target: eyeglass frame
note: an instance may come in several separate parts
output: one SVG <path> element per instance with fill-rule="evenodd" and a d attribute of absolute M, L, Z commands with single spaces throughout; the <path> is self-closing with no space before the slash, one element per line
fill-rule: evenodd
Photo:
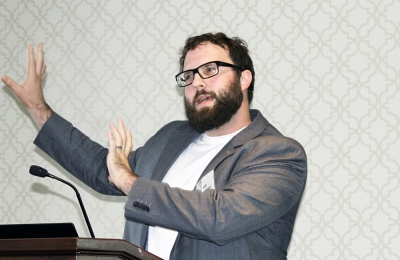
<path fill-rule="evenodd" d="M 183 88 L 188 86 L 192 84 L 194 80 L 196 72 L 202 79 L 207 79 L 215 76 L 219 74 L 219 67 L 221 66 L 226 67 L 230 67 L 235 69 L 240 70 L 239 66 L 232 64 L 220 61 L 212 61 L 205 63 L 194 69 L 186 70 L 181 72 L 174 76 L 178 84 L 178 86 Z M 217 71 L 214 75 L 207 77 L 203 77 L 199 71 L 198 69 L 203 66 L 211 63 L 215 63 L 217 66 Z M 179 85 L 178 76 L 187 72 L 193 72 L 193 80 L 192 82 L 188 84 L 183 86 Z"/>

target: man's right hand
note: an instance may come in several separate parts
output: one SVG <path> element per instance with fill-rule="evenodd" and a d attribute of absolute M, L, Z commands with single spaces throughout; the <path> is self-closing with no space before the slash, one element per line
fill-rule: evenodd
<path fill-rule="evenodd" d="M 13 92 L 22 104 L 27 108 L 37 125 L 41 128 L 50 116 L 51 116 L 52 112 L 51 108 L 47 105 L 44 99 L 42 89 L 42 81 L 44 80 L 46 71 L 46 66 L 44 61 L 43 48 L 43 42 L 38 45 L 36 57 L 33 49 L 33 45 L 29 45 L 28 52 L 28 70 L 26 78 L 24 82 L 19 85 L 11 78 L 7 76 L 3 76 L 1 79 Z"/>

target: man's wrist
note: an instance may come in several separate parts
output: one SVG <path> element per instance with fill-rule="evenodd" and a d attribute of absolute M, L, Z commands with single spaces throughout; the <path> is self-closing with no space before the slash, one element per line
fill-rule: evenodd
<path fill-rule="evenodd" d="M 32 117 L 40 129 L 46 122 L 53 112 L 49 105 L 46 103 L 44 103 L 40 105 L 36 105 L 33 109 L 32 107 L 29 111 Z"/>
<path fill-rule="evenodd" d="M 137 178 L 137 176 L 135 175 L 130 175 L 132 174 L 128 175 L 127 175 L 122 182 L 120 187 L 118 188 L 126 195 L 128 195 L 130 193 L 131 189 L 135 182 Z"/>

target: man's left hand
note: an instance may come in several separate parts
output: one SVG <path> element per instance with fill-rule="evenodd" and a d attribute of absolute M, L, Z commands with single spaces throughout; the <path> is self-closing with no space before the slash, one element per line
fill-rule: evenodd
<path fill-rule="evenodd" d="M 138 176 L 131 171 L 128 160 L 128 156 L 131 151 L 132 147 L 132 136 L 130 130 L 126 130 L 124 125 L 122 119 L 118 119 L 118 128 L 113 125 L 115 124 L 110 124 L 110 130 L 108 131 L 109 147 L 109 152 L 107 156 L 107 165 L 109 173 L 109 181 L 112 183 L 126 195 L 130 192 L 132 186 Z"/>

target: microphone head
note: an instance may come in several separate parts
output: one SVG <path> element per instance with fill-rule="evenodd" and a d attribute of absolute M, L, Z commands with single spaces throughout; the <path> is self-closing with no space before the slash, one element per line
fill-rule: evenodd
<path fill-rule="evenodd" d="M 43 178 L 49 176 L 48 171 L 45 169 L 41 167 L 34 165 L 32 165 L 29 170 L 30 174 L 34 175 L 38 177 L 42 177 Z"/>

